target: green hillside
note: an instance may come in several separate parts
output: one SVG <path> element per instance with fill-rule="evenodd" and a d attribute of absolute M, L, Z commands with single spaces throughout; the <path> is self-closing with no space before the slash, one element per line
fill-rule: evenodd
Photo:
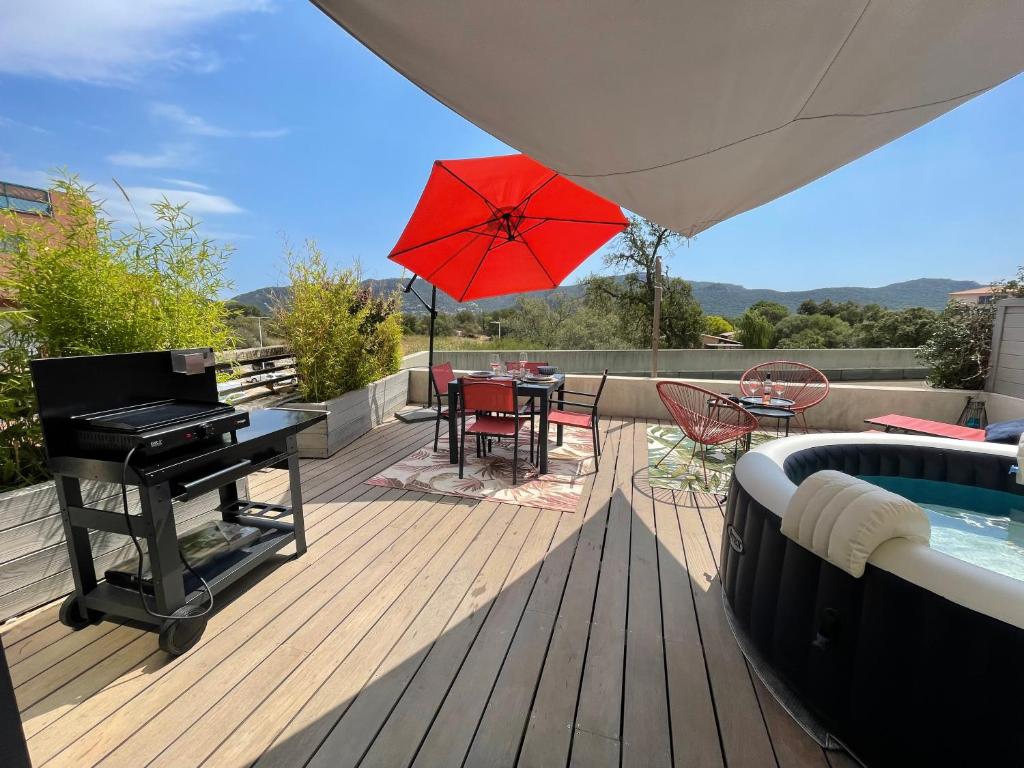
<path fill-rule="evenodd" d="M 979 287 L 979 282 L 938 278 L 921 278 L 879 287 L 836 287 L 797 291 L 779 291 L 768 289 L 747 288 L 736 284 L 696 281 L 692 283 L 694 294 L 707 314 L 737 316 L 756 301 L 765 300 L 779 302 L 794 311 L 804 300 L 822 301 L 826 298 L 836 302 L 851 301 L 861 304 L 874 303 L 892 309 L 923 307 L 938 310 L 945 306 L 950 292 Z M 507 296 L 460 304 L 439 291 L 438 306 L 441 312 L 455 312 L 460 310 L 491 311 L 513 305 L 519 296 Z M 287 287 L 272 286 L 241 294 L 233 298 L 238 302 L 256 307 L 263 313 L 268 313 L 274 300 L 287 296 Z M 575 284 L 552 290 L 530 293 L 531 297 L 546 298 L 558 294 L 578 296 L 583 294 L 583 285 Z M 388 292 L 404 287 L 405 279 L 364 280 L 376 292 Z M 423 308 L 412 295 L 403 297 L 403 309 L 408 312 L 423 312 Z M 429 288 L 418 282 L 417 286 L 424 298 L 429 298 Z"/>

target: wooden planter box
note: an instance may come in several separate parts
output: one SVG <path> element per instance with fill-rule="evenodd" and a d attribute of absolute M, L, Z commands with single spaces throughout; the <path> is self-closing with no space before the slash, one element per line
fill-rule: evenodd
<path fill-rule="evenodd" d="M 0 494 L 0 622 L 73 592 L 73 584 L 54 482 L 47 482 Z M 97 573 L 101 577 L 106 568 L 134 554 L 134 547 L 125 536 L 93 530 L 90 536 Z M 207 520 L 220 519 L 216 509 L 220 498 L 214 492 L 174 506 L 178 535 Z M 121 512 L 122 504 L 119 485 L 87 481 L 82 483 L 84 502 L 89 506 Z M 138 498 L 135 489 L 129 489 L 130 509 L 138 511 Z M 239 485 L 239 496 L 247 498 L 247 486 L 243 479 Z"/>
<path fill-rule="evenodd" d="M 328 419 L 298 433 L 297 440 L 300 458 L 326 458 L 391 417 L 408 402 L 409 371 L 403 370 L 358 390 L 351 391 L 329 401 L 312 403 L 291 401 L 285 407 L 306 410 L 328 411 Z"/>

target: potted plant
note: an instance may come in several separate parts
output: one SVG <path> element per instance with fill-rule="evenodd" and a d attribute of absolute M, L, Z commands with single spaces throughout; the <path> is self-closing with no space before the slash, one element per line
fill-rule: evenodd
<path fill-rule="evenodd" d="M 374 296 L 371 290 L 360 285 L 359 269 L 331 269 L 314 241 L 307 241 L 304 254 L 286 253 L 291 287 L 286 297 L 273 309 L 277 332 L 289 340 L 296 362 L 298 397 L 287 407 L 328 411 L 328 420 L 298 435 L 300 456 L 326 458 L 391 416 L 407 403 L 408 373 L 399 371 L 401 359 L 401 320 L 398 296 Z"/>

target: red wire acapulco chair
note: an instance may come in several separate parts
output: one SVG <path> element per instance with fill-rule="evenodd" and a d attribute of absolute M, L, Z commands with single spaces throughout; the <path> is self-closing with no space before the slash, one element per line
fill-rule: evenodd
<path fill-rule="evenodd" d="M 549 424 L 580 427 L 590 429 L 593 442 L 595 465 L 595 471 L 599 466 L 599 459 L 601 452 L 598 406 L 600 398 L 608 376 L 608 369 L 605 369 L 597 390 L 594 394 L 578 391 L 562 390 L 563 395 L 568 394 L 580 397 L 592 398 L 594 402 L 558 401 L 551 401 L 552 410 L 549 411 L 548 420 Z M 567 405 L 587 409 L 590 413 L 582 413 L 554 409 L 560 405 Z"/>
<path fill-rule="evenodd" d="M 691 457 L 696 453 L 697 447 L 701 446 L 701 462 L 705 483 L 708 483 L 705 456 L 706 446 L 717 445 L 737 440 L 754 431 L 758 426 L 757 418 L 738 403 L 729 400 L 727 395 L 721 395 L 697 386 L 680 382 L 662 381 L 657 384 L 658 395 L 676 423 L 683 432 L 683 436 L 655 466 L 659 466 L 687 437 L 695 443 Z"/>
<path fill-rule="evenodd" d="M 518 405 L 518 388 L 515 381 L 490 381 L 459 378 L 461 405 L 460 413 L 461 431 L 459 453 L 459 478 L 464 477 L 465 438 L 467 433 L 483 438 L 490 437 L 513 437 L 512 485 L 517 483 L 517 475 L 520 416 Z M 478 413 L 475 422 L 467 428 L 466 423 L 467 410 Z M 480 455 L 479 443 L 476 454 Z M 487 440 L 481 440 L 485 446 Z"/>
<path fill-rule="evenodd" d="M 829 393 L 829 380 L 822 372 L 809 365 L 793 361 L 778 360 L 761 363 L 745 371 L 741 377 L 739 386 L 742 396 L 755 396 L 762 393 L 763 386 L 769 377 L 777 390 L 781 384 L 782 392 L 779 396 L 793 401 L 793 405 L 788 406 L 802 423 L 804 432 L 807 433 L 806 410 L 822 402 Z M 778 396 L 773 392 L 772 397 Z"/>
<path fill-rule="evenodd" d="M 455 379 L 454 371 L 450 363 L 444 363 L 430 367 L 431 382 L 433 393 L 436 399 L 436 405 L 435 434 L 433 450 L 437 452 L 438 448 L 439 433 L 442 420 L 447 421 L 449 416 L 447 406 L 448 384 Z"/>

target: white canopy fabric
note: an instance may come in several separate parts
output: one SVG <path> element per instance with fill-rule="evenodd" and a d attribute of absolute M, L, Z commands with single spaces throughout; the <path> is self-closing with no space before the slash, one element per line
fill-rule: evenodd
<path fill-rule="evenodd" d="M 616 203 L 690 236 L 793 190 L 914 129 L 1024 70 L 1024 0 L 532 0 L 313 0 L 332 18 L 414 83 L 487 132 Z"/>

